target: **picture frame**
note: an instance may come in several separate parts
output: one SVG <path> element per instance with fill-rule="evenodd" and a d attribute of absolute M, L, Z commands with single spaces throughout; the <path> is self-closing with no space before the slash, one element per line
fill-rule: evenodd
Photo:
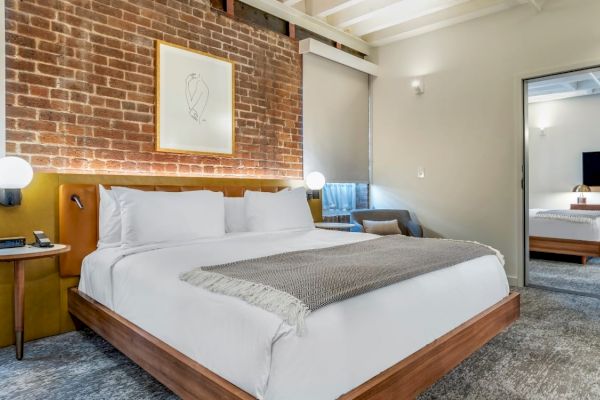
<path fill-rule="evenodd" d="M 204 52 L 157 40 L 156 45 L 156 110 L 155 149 L 159 152 L 232 156 L 235 150 L 235 63 L 224 58 L 212 55 Z"/>

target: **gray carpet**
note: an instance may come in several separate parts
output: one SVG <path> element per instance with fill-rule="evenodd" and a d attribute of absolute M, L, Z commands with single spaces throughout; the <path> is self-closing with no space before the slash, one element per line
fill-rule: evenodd
<path fill-rule="evenodd" d="M 600 258 L 590 258 L 586 267 L 580 264 L 564 262 L 535 259 L 530 259 L 529 270 L 529 283 L 531 284 L 583 293 L 590 294 L 600 297 Z"/>
<path fill-rule="evenodd" d="M 419 399 L 495 399 L 540 399 L 600 399 L 600 300 L 596 299 L 531 289 L 522 289 L 522 316 L 520 320 L 467 360 L 431 388 Z M 88 331 L 80 331 L 26 343 L 24 361 L 15 361 L 13 347 L 0 348 L 0 399 L 171 399 L 176 397 L 96 335 Z"/>

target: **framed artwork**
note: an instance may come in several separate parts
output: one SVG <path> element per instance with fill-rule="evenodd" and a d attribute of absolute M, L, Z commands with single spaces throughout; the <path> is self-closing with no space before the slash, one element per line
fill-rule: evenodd
<path fill-rule="evenodd" d="M 156 98 L 157 104 L 156 127 L 156 151 L 166 152 L 232 155 L 234 151 L 235 141 L 234 108 L 235 96 L 234 92 L 235 72 L 234 62 L 198 51 L 157 40 L 156 57 Z"/>

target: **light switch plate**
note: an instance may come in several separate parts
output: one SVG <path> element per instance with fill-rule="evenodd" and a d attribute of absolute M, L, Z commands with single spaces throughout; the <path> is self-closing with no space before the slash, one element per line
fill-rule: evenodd
<path fill-rule="evenodd" d="M 418 167 L 417 172 L 417 176 L 418 178 L 423 179 L 425 178 L 425 169 L 422 167 Z"/>

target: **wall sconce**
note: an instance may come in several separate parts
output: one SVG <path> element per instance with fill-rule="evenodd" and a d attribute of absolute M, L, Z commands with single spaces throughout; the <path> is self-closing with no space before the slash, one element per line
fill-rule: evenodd
<path fill-rule="evenodd" d="M 28 162 L 18 157 L 5 157 L 0 159 L 0 205 L 10 207 L 20 205 L 22 198 L 21 189 L 29 185 L 33 177 L 33 172 L 32 168 Z"/>
<path fill-rule="evenodd" d="M 320 199 L 320 190 L 325 186 L 326 180 L 323 174 L 319 172 L 315 171 L 310 173 L 306 176 L 305 183 L 309 190 L 307 193 L 307 200 L 314 199 Z"/>
<path fill-rule="evenodd" d="M 424 84 L 422 79 L 418 78 L 416 79 L 415 79 L 411 82 L 411 86 L 415 92 L 416 95 L 420 95 L 424 93 Z"/>

